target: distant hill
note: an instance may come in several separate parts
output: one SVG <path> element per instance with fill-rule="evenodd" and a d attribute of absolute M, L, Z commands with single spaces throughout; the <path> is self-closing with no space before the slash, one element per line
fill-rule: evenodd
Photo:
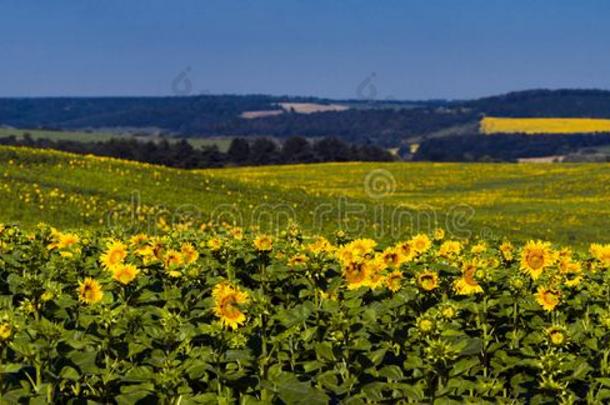
<path fill-rule="evenodd" d="M 529 90 L 465 101 L 334 100 L 309 97 L 284 97 L 261 95 L 206 95 L 183 97 L 158 97 L 8 98 L 0 99 L 0 124 L 17 128 L 77 130 L 89 129 L 150 131 L 192 137 L 243 136 L 268 136 L 283 138 L 295 135 L 309 137 L 336 137 L 352 143 L 374 144 L 390 148 L 418 142 L 431 138 L 464 135 L 464 128 L 474 128 L 482 115 L 513 117 L 610 117 L 610 91 L 596 90 Z"/>

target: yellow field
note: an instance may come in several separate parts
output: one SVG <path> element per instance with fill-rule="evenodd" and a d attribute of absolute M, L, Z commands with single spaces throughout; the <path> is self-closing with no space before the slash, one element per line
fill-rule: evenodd
<path fill-rule="evenodd" d="M 511 118 L 485 117 L 481 120 L 480 127 L 481 132 L 485 134 L 510 133 L 543 134 L 595 133 L 599 133 L 610 132 L 610 119 L 570 118 Z"/>

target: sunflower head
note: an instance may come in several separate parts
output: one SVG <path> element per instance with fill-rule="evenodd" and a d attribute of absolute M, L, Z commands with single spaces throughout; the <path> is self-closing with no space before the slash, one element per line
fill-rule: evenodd
<path fill-rule="evenodd" d="M 213 252 L 217 252 L 221 250 L 222 248 L 222 243 L 221 239 L 217 237 L 213 237 L 207 241 L 207 247 Z"/>
<path fill-rule="evenodd" d="M 561 296 L 559 291 L 555 289 L 551 288 L 543 287 L 542 286 L 538 288 L 536 295 L 536 300 L 542 307 L 546 311 L 550 311 L 554 310 L 556 306 L 560 303 L 560 298 Z"/>
<path fill-rule="evenodd" d="M 430 248 L 432 243 L 430 239 L 427 235 L 423 234 L 418 234 L 413 237 L 410 242 L 413 249 L 416 253 L 420 254 L 424 253 Z"/>
<path fill-rule="evenodd" d="M 592 244 L 590 248 L 590 252 L 593 257 L 605 268 L 610 268 L 610 244 L 603 245 L 599 244 Z"/>
<path fill-rule="evenodd" d="M 442 240 L 445 236 L 445 231 L 441 228 L 436 228 L 434 232 L 434 240 L 438 241 Z"/>
<path fill-rule="evenodd" d="M 395 292 L 399 291 L 401 287 L 401 283 L 403 279 L 403 276 L 401 272 L 397 270 L 396 270 L 392 272 L 386 277 L 385 282 L 387 287 L 391 292 Z"/>
<path fill-rule="evenodd" d="M 353 261 L 344 266 L 343 275 L 347 283 L 348 289 L 356 289 L 367 285 L 369 277 L 369 268 L 365 262 L 361 261 Z"/>
<path fill-rule="evenodd" d="M 184 243 L 181 245 L 180 252 L 181 254 L 186 265 L 187 264 L 191 264 L 195 262 L 199 258 L 199 254 L 193 245 L 189 243 Z"/>
<path fill-rule="evenodd" d="M 261 253 L 270 252 L 273 248 L 273 241 L 271 237 L 267 235 L 260 235 L 255 238 L 253 243 L 255 248 L 258 252 L 263 252 Z"/>
<path fill-rule="evenodd" d="M 420 273 L 416 276 L 417 285 L 421 289 L 428 292 L 432 291 L 438 287 L 439 283 L 439 278 L 437 272 L 427 270 Z"/>
<path fill-rule="evenodd" d="M 555 325 L 545 329 L 545 330 L 549 343 L 554 346 L 560 346 L 564 345 L 567 341 L 567 334 L 566 329 L 560 326 Z"/>
<path fill-rule="evenodd" d="M 117 266 L 113 270 L 113 279 L 124 285 L 128 284 L 135 279 L 139 272 L 136 266 L 129 264 L 122 264 Z"/>
<path fill-rule="evenodd" d="M 417 320 L 416 325 L 419 332 L 423 334 L 430 334 L 434 332 L 436 327 L 436 323 L 433 318 L 426 316 L 422 316 Z"/>
<path fill-rule="evenodd" d="M 214 311 L 215 315 L 219 318 L 222 325 L 231 329 L 236 329 L 246 321 L 246 317 L 242 310 L 242 306 L 249 302 L 249 295 L 245 292 L 227 283 L 221 283 L 216 285 L 212 293 L 215 302 Z"/>
<path fill-rule="evenodd" d="M 305 265 L 308 261 L 309 259 L 306 255 L 302 254 L 297 254 L 293 256 L 288 260 L 288 265 L 291 267 L 297 267 Z"/>
<path fill-rule="evenodd" d="M 462 249 L 462 245 L 461 242 L 448 240 L 442 243 L 438 251 L 438 255 L 447 259 L 454 258 L 460 254 Z"/>
<path fill-rule="evenodd" d="M 514 248 L 513 246 L 510 242 L 506 241 L 499 246 L 499 249 L 505 261 L 512 261 L 514 256 L 513 257 Z"/>
<path fill-rule="evenodd" d="M 114 240 L 109 242 L 108 242 L 106 251 L 101 257 L 101 261 L 103 265 L 106 269 L 111 269 L 115 266 L 122 263 L 127 255 L 127 246 L 120 241 Z"/>
<path fill-rule="evenodd" d="M 550 243 L 538 241 L 529 241 L 523 248 L 521 254 L 521 269 L 530 275 L 535 281 L 539 277 L 546 268 L 553 264 L 555 260 L 555 256 L 551 248 Z"/>
<path fill-rule="evenodd" d="M 9 339 L 13 333 L 13 328 L 10 322 L 6 321 L 2 321 L 1 323 L 0 321 L 0 342 L 5 341 Z"/>
<path fill-rule="evenodd" d="M 483 288 L 481 287 L 476 278 L 477 273 L 478 269 L 478 262 L 473 260 L 469 262 L 464 263 L 462 270 L 462 275 L 459 279 L 454 282 L 454 289 L 458 295 L 471 295 L 484 292 Z"/>
<path fill-rule="evenodd" d="M 83 281 L 79 283 L 78 292 L 80 301 L 87 304 L 93 304 L 97 303 L 102 300 L 103 296 L 103 292 L 101 286 L 98 281 L 92 278 L 88 277 Z"/>

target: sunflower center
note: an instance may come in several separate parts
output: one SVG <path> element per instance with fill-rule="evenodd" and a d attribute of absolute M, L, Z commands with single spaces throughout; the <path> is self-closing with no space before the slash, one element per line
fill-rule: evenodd
<path fill-rule="evenodd" d="M 224 298 L 223 298 L 220 304 L 221 311 L 223 315 L 227 318 L 232 319 L 237 319 L 241 313 L 236 305 L 236 300 L 234 296 L 230 295 Z"/>
<path fill-rule="evenodd" d="M 366 272 L 363 264 L 357 263 L 352 263 L 346 270 L 346 278 L 349 283 L 356 283 L 364 281 L 366 277 Z"/>
<path fill-rule="evenodd" d="M 464 273 L 464 280 L 468 285 L 473 286 L 478 286 L 478 282 L 476 281 L 474 277 L 476 272 L 476 268 L 472 267 L 469 267 Z"/>
<path fill-rule="evenodd" d="M 532 269 L 538 269 L 544 266 L 544 257 L 542 253 L 543 252 L 535 251 L 535 252 L 531 252 L 527 257 L 527 261 L 529 265 Z"/>

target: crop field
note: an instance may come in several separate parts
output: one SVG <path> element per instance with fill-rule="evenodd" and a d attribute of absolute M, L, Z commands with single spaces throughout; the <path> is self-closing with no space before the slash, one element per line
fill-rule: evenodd
<path fill-rule="evenodd" d="M 113 159 L 15 147 L 0 147 L 0 398 L 2 403 L 117 403 L 121 404 L 338 403 L 602 403 L 610 399 L 610 261 L 609 220 L 610 172 L 606 164 L 502 164 L 344 163 L 187 171 Z"/>
<path fill-rule="evenodd" d="M 100 132 L 64 131 L 36 130 L 22 129 L 0 128 L 0 138 L 11 136 L 15 136 L 22 139 L 25 133 L 29 134 L 32 139 L 49 139 L 54 141 L 58 141 L 101 142 L 108 141 L 115 138 L 124 139 L 136 138 L 144 141 L 148 140 L 157 141 L 161 139 L 156 136 L 137 136 L 130 134 L 122 133 Z M 227 152 L 231 142 L 231 137 L 208 137 L 206 138 L 185 138 L 193 147 L 212 146 L 217 146 L 220 151 Z M 171 141 L 182 138 L 166 138 Z"/>
<path fill-rule="evenodd" d="M 510 133 L 541 134 L 563 134 L 586 133 L 606 133 L 610 132 L 610 119 L 574 118 L 513 118 L 485 117 L 481 120 L 480 127 L 481 132 L 485 134 Z"/>
<path fill-rule="evenodd" d="M 610 397 L 610 311 L 610 245 L 592 244 L 589 253 L 581 254 L 543 242 L 522 244 L 451 240 L 440 228 L 430 236 L 419 234 L 381 249 L 372 239 L 350 239 L 341 232 L 330 239 L 306 237 L 294 224 L 276 237 L 231 226 L 184 229 L 175 228 L 162 235 L 127 235 L 116 232 L 62 232 L 41 224 L 29 232 L 13 226 L 0 226 L 0 396 L 7 403 L 62 403 L 66 402 L 198 404 L 211 403 L 298 403 L 307 404 L 385 402 L 422 403 L 602 403 Z"/>
<path fill-rule="evenodd" d="M 267 232 L 295 221 L 311 234 L 331 235 L 337 229 L 388 241 L 441 227 L 458 237 L 482 236 L 488 238 L 506 237 L 522 241 L 537 238 L 579 246 L 604 239 L 610 226 L 610 172 L 606 164 L 508 164 L 352 163 L 185 171 L 111 159 L 27 149 L 2 147 L 0 151 L 0 221 L 32 226 L 41 221 L 63 228 L 92 228 L 126 224 L 133 228 L 149 231 L 161 221 L 169 223 L 182 216 L 195 216 L 201 219 L 218 219 L 243 226 L 257 225 Z"/>

